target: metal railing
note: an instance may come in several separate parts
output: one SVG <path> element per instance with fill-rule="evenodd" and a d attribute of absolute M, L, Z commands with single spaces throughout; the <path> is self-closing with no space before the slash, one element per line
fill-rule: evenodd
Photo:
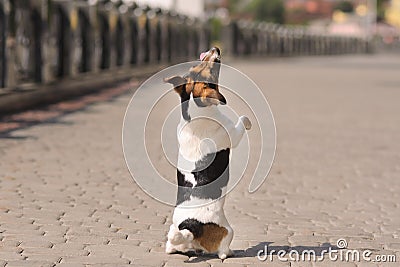
<path fill-rule="evenodd" d="M 158 9 L 142 8 L 135 5 L 116 5 L 110 2 L 89 5 L 88 1 L 52 0 L 0 0 L 0 88 L 15 88 L 28 83 L 37 83 L 46 84 L 87 73 L 95 73 L 150 64 L 178 62 L 198 58 L 199 52 L 207 50 L 211 43 L 211 29 L 208 23 Z M 243 55 L 269 55 L 273 56 L 312 55 L 325 55 L 349 53 L 365 53 L 368 49 L 367 43 L 360 39 L 347 37 L 316 35 L 309 33 L 306 28 L 290 27 L 264 23 L 259 24 L 240 21 L 228 23 L 223 30 L 221 36 L 224 54 Z"/>
<path fill-rule="evenodd" d="M 267 55 L 271 56 L 322 55 L 332 55 L 356 53 L 367 53 L 371 51 L 371 46 L 369 42 L 363 38 L 335 35 L 315 34 L 306 27 L 302 26 L 290 26 L 267 23 L 257 23 L 246 21 L 239 21 L 228 24 L 226 30 L 227 34 L 226 38 L 230 44 L 230 50 L 233 55 Z"/>

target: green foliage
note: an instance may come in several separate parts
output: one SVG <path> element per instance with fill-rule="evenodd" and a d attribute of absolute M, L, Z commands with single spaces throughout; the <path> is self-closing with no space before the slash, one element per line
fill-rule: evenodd
<path fill-rule="evenodd" d="M 352 13 L 354 11 L 354 7 L 352 3 L 353 2 L 347 1 L 342 1 L 338 3 L 335 7 L 335 9 L 339 10 L 346 13 Z"/>
<path fill-rule="evenodd" d="M 377 0 L 377 14 L 378 20 L 382 20 L 384 18 L 385 14 L 385 4 L 389 1 L 387 0 Z"/>
<path fill-rule="evenodd" d="M 222 26 L 222 22 L 217 18 L 211 18 L 209 22 L 211 26 L 211 40 L 214 41 L 218 41 L 220 39 Z"/>
<path fill-rule="evenodd" d="M 252 0 L 248 5 L 246 9 L 248 10 L 246 11 L 253 13 L 256 20 L 260 21 L 264 21 L 278 23 L 284 23 L 285 11 L 283 0 Z"/>
<path fill-rule="evenodd" d="M 240 3 L 240 0 L 228 0 L 228 9 L 230 13 L 234 13 L 238 11 Z"/>

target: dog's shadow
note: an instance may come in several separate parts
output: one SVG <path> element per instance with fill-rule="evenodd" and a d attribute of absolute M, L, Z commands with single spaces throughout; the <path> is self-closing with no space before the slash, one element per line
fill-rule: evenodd
<path fill-rule="evenodd" d="M 258 256 L 263 257 L 266 249 L 267 249 L 269 255 L 276 255 L 282 250 L 286 252 L 295 251 L 300 254 L 304 251 L 313 251 L 316 257 L 322 256 L 323 251 L 327 251 L 329 248 L 334 249 L 338 249 L 338 247 L 334 246 L 329 243 L 324 243 L 320 246 L 272 246 L 273 242 L 260 242 L 260 243 L 245 250 L 234 250 L 234 256 L 230 258 L 254 258 Z M 185 261 L 187 263 L 197 263 L 206 261 L 212 259 L 219 258 L 214 254 L 208 254 L 192 252 L 184 253 L 184 255 L 189 256 L 189 260 Z M 260 255 L 260 250 L 262 252 Z"/>

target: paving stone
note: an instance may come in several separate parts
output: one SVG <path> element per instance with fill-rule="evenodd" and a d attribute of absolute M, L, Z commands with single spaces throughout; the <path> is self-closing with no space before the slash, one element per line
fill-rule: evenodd
<path fill-rule="evenodd" d="M 105 255 L 101 256 L 90 256 L 66 257 L 62 257 L 61 262 L 61 263 L 84 264 L 92 265 L 93 264 L 114 264 L 117 266 L 120 264 L 128 264 L 131 262 L 127 259 L 122 258 L 118 257 L 114 257 Z"/>
<path fill-rule="evenodd" d="M 24 258 L 25 257 L 20 254 L 15 252 L 7 251 L 0 251 L 0 259 L 6 261 L 10 261 L 23 260 Z"/>
<path fill-rule="evenodd" d="M 88 265 L 84 265 L 87 267 L 87 266 L 94 267 L 115 267 L 115 264 L 90 264 Z M 118 267 L 128 267 L 135 266 L 137 265 L 131 264 L 118 264 Z"/>
<path fill-rule="evenodd" d="M 141 258 L 135 258 L 132 262 L 133 265 L 140 266 L 164 266 L 166 261 L 166 257 L 162 258 L 154 257 L 151 255 L 149 255 L 149 256 Z"/>
<path fill-rule="evenodd" d="M 108 244 L 111 245 L 121 245 L 136 246 L 140 246 L 138 245 L 142 242 L 139 240 L 131 240 L 116 238 L 110 238 Z"/>
<path fill-rule="evenodd" d="M 220 261 L 221 262 L 215 262 L 208 260 L 207 262 L 211 264 L 212 267 L 220 267 L 225 266 L 228 264 L 224 264 L 224 263 Z M 229 266 L 232 267 L 245 267 L 248 265 L 240 264 L 236 264 L 230 263 Z"/>
<path fill-rule="evenodd" d="M 25 248 L 51 248 L 53 245 L 54 244 L 50 242 L 45 240 L 37 240 L 33 241 L 24 241 L 20 243 L 20 247 Z"/>
<path fill-rule="evenodd" d="M 97 236 L 67 236 L 67 242 L 78 243 L 89 245 L 94 244 L 104 244 L 108 243 L 109 239 L 107 237 Z"/>
<path fill-rule="evenodd" d="M 51 267 L 55 266 L 55 263 L 41 260 L 33 261 L 26 259 L 28 260 L 14 261 L 8 261 L 6 266 L 9 267 L 22 267 L 26 266 L 30 267 L 32 266 L 45 267 Z"/>
<path fill-rule="evenodd" d="M 60 267 L 84 267 L 88 266 L 86 264 L 72 263 L 68 263 L 60 262 L 62 263 L 57 263 L 57 265 L 55 266 Z M 95 265 L 91 265 L 89 266 L 93 266 Z"/>
<path fill-rule="evenodd" d="M 29 261 L 28 260 L 33 262 L 38 261 L 43 261 L 44 259 L 49 262 L 56 263 L 60 261 L 61 257 L 60 255 L 50 253 L 46 254 L 47 253 L 43 253 L 39 254 L 30 254 L 25 256 L 27 261 Z"/>
<path fill-rule="evenodd" d="M 122 256 L 123 257 L 132 260 L 132 261 L 139 258 L 142 258 L 144 254 L 145 256 L 146 254 L 150 255 L 154 255 L 153 253 L 149 254 L 150 250 L 147 248 L 142 247 L 138 246 L 140 247 L 134 247 L 128 250 L 123 251 Z M 163 256 L 165 256 L 164 254 Z"/>
<path fill-rule="evenodd" d="M 165 267 L 181 267 L 187 265 L 193 266 L 196 267 L 209 267 L 212 266 L 208 263 L 203 261 L 204 262 L 183 262 L 179 260 L 168 260 L 165 265 Z"/>

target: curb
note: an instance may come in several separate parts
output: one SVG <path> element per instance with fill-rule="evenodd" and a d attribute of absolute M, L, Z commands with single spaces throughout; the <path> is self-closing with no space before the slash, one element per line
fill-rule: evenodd
<path fill-rule="evenodd" d="M 44 105 L 52 104 L 64 100 L 103 90 L 104 87 L 108 87 L 116 83 L 128 81 L 133 78 L 141 79 L 145 78 L 166 67 L 168 65 L 151 65 L 134 68 L 126 69 L 107 70 L 103 72 L 95 73 L 82 74 L 71 79 L 62 80 L 49 84 L 26 84 L 16 89 L 9 89 L 5 88 L 0 95 L 0 117 L 6 115 L 20 111 Z"/>

